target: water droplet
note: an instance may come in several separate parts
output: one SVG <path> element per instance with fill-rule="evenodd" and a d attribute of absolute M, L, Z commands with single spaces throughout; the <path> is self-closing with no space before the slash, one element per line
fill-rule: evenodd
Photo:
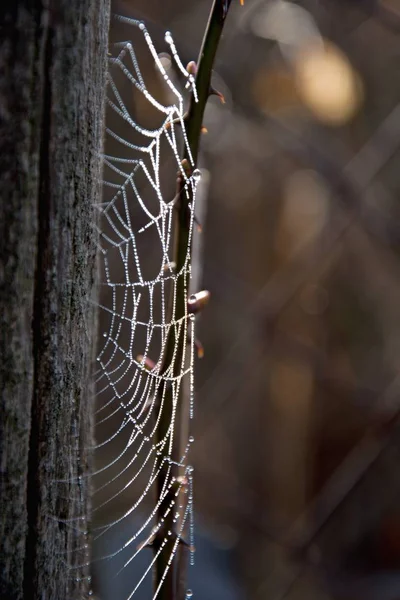
<path fill-rule="evenodd" d="M 195 169 L 192 174 L 193 179 L 197 182 L 199 182 L 201 178 L 201 173 L 200 169 Z"/>
<path fill-rule="evenodd" d="M 165 34 L 165 39 L 166 43 L 171 44 L 173 40 L 172 41 L 172 36 L 170 31 L 167 31 Z"/>
<path fill-rule="evenodd" d="M 186 598 L 188 599 L 193 597 L 193 591 L 190 589 L 188 589 L 186 593 Z"/>
<path fill-rule="evenodd" d="M 188 473 L 192 473 L 194 470 L 193 466 L 189 465 L 187 467 L 187 471 Z"/>
<path fill-rule="evenodd" d="M 103 335 L 103 337 L 107 337 L 107 333 L 104 332 Z"/>
<path fill-rule="evenodd" d="M 194 436 L 190 436 L 188 441 L 191 443 L 195 442 L 194 441 Z"/>
<path fill-rule="evenodd" d="M 145 24 L 142 22 L 140 22 L 139 25 L 139 29 L 143 31 L 145 30 Z"/>

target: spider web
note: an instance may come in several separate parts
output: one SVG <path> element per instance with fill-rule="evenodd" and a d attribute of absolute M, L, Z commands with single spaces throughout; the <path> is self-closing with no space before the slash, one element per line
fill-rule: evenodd
<path fill-rule="evenodd" d="M 92 475 L 95 527 L 93 533 L 94 546 L 100 545 L 104 553 L 93 557 L 96 563 L 117 559 L 117 575 L 141 554 L 146 556 L 145 567 L 142 560 L 127 600 L 141 588 L 150 586 L 153 566 L 169 540 L 170 530 L 164 534 L 163 523 L 172 510 L 176 536 L 161 583 L 165 580 L 189 521 L 189 545 L 193 550 L 193 511 L 192 468 L 186 460 L 193 437 L 180 441 L 177 434 L 182 393 L 189 389 L 190 418 L 193 408 L 194 314 L 178 314 L 177 290 L 183 286 L 187 308 L 190 271 L 190 249 L 193 229 L 195 196 L 200 173 L 181 164 L 183 150 L 194 165 L 185 131 L 183 81 L 196 97 L 194 78 L 181 63 L 170 33 L 165 35 L 175 69 L 167 68 L 165 57 L 159 56 L 144 23 L 119 16 L 120 21 L 132 27 L 136 41 L 115 44 L 109 59 L 107 98 L 108 108 L 104 162 L 104 191 L 102 201 L 97 207 L 100 214 L 99 236 L 100 301 L 99 332 L 100 340 L 95 377 L 96 395 L 96 452 L 99 456 L 98 468 Z M 174 246 L 177 175 L 190 208 L 189 238 L 184 266 L 177 272 L 174 263 Z M 188 349 L 180 354 L 176 346 L 169 364 L 165 364 L 167 341 L 172 334 L 175 340 L 188 339 Z M 168 430 L 160 440 L 157 432 L 161 418 L 169 418 Z M 163 533 L 157 553 L 147 549 L 155 534 Z M 111 541 L 114 529 L 118 531 L 116 547 L 112 549 L 113 541 L 103 543 L 106 535 Z M 163 471 L 162 489 L 157 489 L 157 480 Z M 158 594 L 160 587 L 152 593 L 154 599 Z"/>

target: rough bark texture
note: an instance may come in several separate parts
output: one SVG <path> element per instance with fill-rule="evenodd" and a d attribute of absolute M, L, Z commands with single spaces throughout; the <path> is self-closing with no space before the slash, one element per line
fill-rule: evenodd
<path fill-rule="evenodd" d="M 0 214 L 0 388 L 1 392 L 0 447 L 0 598 L 5 599 L 71 599 L 81 597 L 88 587 L 85 568 L 70 568 L 87 561 L 85 534 L 89 512 L 87 487 L 88 447 L 91 443 L 89 374 L 94 345 L 93 311 L 90 302 L 94 287 L 96 245 L 93 206 L 99 195 L 100 164 L 109 8 L 109 0 L 3 0 L 0 9 L 0 168 L 1 193 Z"/>

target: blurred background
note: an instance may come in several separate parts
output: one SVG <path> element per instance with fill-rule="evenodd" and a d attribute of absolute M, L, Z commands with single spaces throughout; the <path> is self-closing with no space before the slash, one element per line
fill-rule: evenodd
<path fill-rule="evenodd" d="M 400 379 L 400 204 L 400 0 L 246 0 L 244 6 L 233 0 L 215 65 L 214 84 L 225 96 L 225 105 L 213 96 L 207 106 L 200 162 L 203 173 L 201 200 L 201 288 L 211 290 L 211 301 L 199 320 L 198 335 L 204 347 L 204 357 L 196 363 L 196 403 L 191 460 L 195 470 L 196 564 L 190 570 L 190 584 L 197 598 L 268 600 L 400 600 L 400 436 L 398 424 Z M 184 65 L 197 58 L 212 0 L 117 0 L 113 12 L 144 20 L 158 51 L 168 52 L 163 33 L 170 29 Z M 114 578 L 107 569 L 109 563 L 99 563 L 94 572 L 94 591 L 101 600 L 123 598 L 131 591 L 135 566 Z M 129 39 L 127 26 L 113 20 L 110 36 L 113 42 Z M 141 65 L 151 79 L 155 67 L 149 60 Z M 113 508 L 109 504 L 107 518 L 113 518 Z"/>

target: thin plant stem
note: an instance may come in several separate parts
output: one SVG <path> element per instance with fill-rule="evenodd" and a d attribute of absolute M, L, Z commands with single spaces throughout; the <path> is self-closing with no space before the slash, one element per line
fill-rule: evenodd
<path fill-rule="evenodd" d="M 173 488 L 169 494 L 165 494 L 165 483 L 173 476 L 177 476 L 178 468 L 174 466 L 172 475 L 169 457 L 175 463 L 180 463 L 179 444 L 175 444 L 171 456 L 168 440 L 164 446 L 163 454 L 160 458 L 161 471 L 157 479 L 157 495 L 159 499 L 164 492 L 165 496 L 158 510 L 157 522 L 163 524 L 158 530 L 153 541 L 154 554 L 158 554 L 155 562 L 153 583 L 155 592 L 160 600 L 177 600 L 178 581 L 183 578 L 175 559 L 169 564 L 177 539 L 177 529 L 174 520 L 175 510 L 171 510 L 166 514 L 170 502 L 178 487 Z M 214 61 L 231 0 L 214 0 L 207 25 L 199 57 L 196 78 L 197 102 L 192 92 L 189 108 L 185 122 L 187 139 L 194 165 L 191 162 L 188 148 L 183 153 L 182 160 L 189 164 L 191 169 L 196 168 L 204 113 L 210 90 L 211 77 Z M 189 276 L 185 267 L 190 236 L 190 208 L 191 198 L 186 196 L 183 179 L 178 177 L 177 202 L 175 216 L 175 255 L 176 273 L 183 273 L 177 279 L 175 294 L 175 321 L 187 318 L 187 295 Z M 183 326 L 178 330 L 171 325 L 167 340 L 162 370 L 164 374 L 173 361 L 173 377 L 178 383 L 187 342 L 186 330 Z M 171 439 L 171 424 L 172 420 L 174 391 L 171 382 L 165 391 L 162 411 L 157 431 L 157 443 Z M 178 405 L 183 401 L 182 385 L 179 390 Z M 172 321 L 172 303 L 169 304 L 169 316 Z"/>

